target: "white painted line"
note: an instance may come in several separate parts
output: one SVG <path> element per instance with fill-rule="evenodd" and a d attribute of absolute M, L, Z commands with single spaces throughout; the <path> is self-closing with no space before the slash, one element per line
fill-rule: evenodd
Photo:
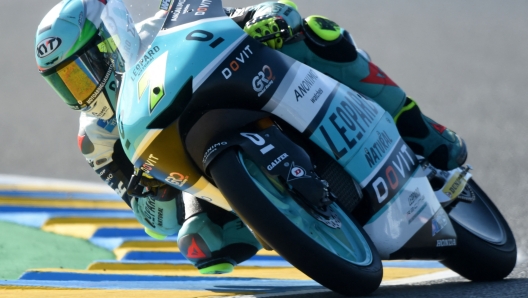
<path fill-rule="evenodd" d="M 294 291 L 290 291 L 278 293 L 261 294 L 253 295 L 243 295 L 231 296 L 228 298 L 250 298 L 279 297 L 295 295 L 311 295 L 327 293 L 331 293 L 333 292 L 327 289 L 321 289 L 319 290 L 308 290 Z"/>
<path fill-rule="evenodd" d="M 456 277 L 457 277 L 461 276 L 459 275 L 453 271 L 449 270 L 444 270 L 446 271 L 442 271 L 434 273 L 426 274 L 414 277 L 406 278 L 404 278 L 382 282 L 381 286 L 386 286 L 399 285 L 416 283 L 444 279 Z"/>
<path fill-rule="evenodd" d="M 404 278 L 382 282 L 380 287 L 385 286 L 390 286 L 408 284 L 431 281 L 456 277 L 459 277 L 459 275 L 451 270 L 447 270 L 439 272 L 408 278 Z M 278 297 L 282 297 L 294 295 L 312 295 L 316 298 L 316 294 L 332 293 L 332 291 L 324 288 L 319 290 L 309 290 L 293 291 L 289 291 L 278 293 L 261 294 L 253 295 L 244 295 L 230 296 L 230 298 L 259 298 Z"/>

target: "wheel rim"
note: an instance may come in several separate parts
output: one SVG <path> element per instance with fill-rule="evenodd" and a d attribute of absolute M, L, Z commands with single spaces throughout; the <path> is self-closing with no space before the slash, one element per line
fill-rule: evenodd
<path fill-rule="evenodd" d="M 308 236 L 325 248 L 326 250 L 343 259 L 358 266 L 366 266 L 371 264 L 373 259 L 372 253 L 369 245 L 358 228 L 338 206 L 334 203 L 330 207 L 337 216 L 341 222 L 341 228 L 332 228 L 315 218 L 299 205 L 284 188 L 280 182 L 275 180 L 271 177 L 266 176 L 253 161 L 247 158 L 239 151 L 239 159 L 247 172 L 257 187 L 280 212 Z"/>

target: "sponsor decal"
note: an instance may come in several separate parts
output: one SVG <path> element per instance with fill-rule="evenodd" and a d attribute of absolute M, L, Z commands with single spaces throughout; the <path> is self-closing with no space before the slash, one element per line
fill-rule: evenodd
<path fill-rule="evenodd" d="M 368 163 L 371 168 L 377 164 L 385 154 L 389 150 L 393 143 L 393 141 L 385 131 L 381 132 L 377 131 L 378 138 L 370 148 L 365 148 L 365 157 Z"/>
<path fill-rule="evenodd" d="M 111 174 L 109 174 L 109 176 L 105 181 L 118 195 L 122 197 L 126 192 L 127 190 L 125 186 L 124 187 L 124 182 L 115 177 Z M 114 186 L 115 182 L 118 182 L 118 184 L 115 188 Z"/>
<path fill-rule="evenodd" d="M 106 166 L 101 169 L 103 170 L 96 170 L 96 172 L 99 171 L 98 174 L 105 182 L 108 185 L 121 197 L 125 194 L 127 190 L 125 186 L 124 187 L 124 182 L 121 180 L 119 176 L 115 176 L 110 172 L 106 177 L 107 171 L 108 166 Z M 117 185 L 115 188 L 114 185 L 117 181 Z"/>
<path fill-rule="evenodd" d="M 448 223 L 448 221 L 445 215 L 446 214 L 439 214 L 433 218 L 432 221 L 432 236 L 434 236 L 440 232 Z"/>
<path fill-rule="evenodd" d="M 39 58 L 43 58 L 48 56 L 58 49 L 62 43 L 62 40 L 58 37 L 50 37 L 43 40 L 39 43 L 37 45 L 36 52 L 37 50 L 37 55 Z"/>
<path fill-rule="evenodd" d="M 233 13 L 231 9 L 225 8 L 224 10 L 227 16 L 228 14 L 229 16 L 229 12 L 231 12 L 230 18 L 232 19 L 236 19 L 234 18 L 242 16 L 247 12 L 246 9 L 235 9 Z"/>
<path fill-rule="evenodd" d="M 251 141 L 256 145 L 259 146 L 263 146 L 266 142 L 263 137 L 262 138 L 259 134 L 253 133 L 241 133 L 241 135 L 247 138 Z M 272 144 L 268 144 L 268 145 L 260 149 L 261 153 L 264 154 L 268 153 L 270 151 L 275 148 Z"/>
<path fill-rule="evenodd" d="M 319 78 L 317 74 L 315 73 L 313 69 L 310 69 L 310 70 L 306 76 L 299 84 L 294 90 L 295 97 L 298 103 L 299 99 L 301 99 L 307 94 L 308 94 L 311 88 L 312 88 Z M 312 102 L 316 102 L 312 98 Z M 322 94 L 322 91 L 319 87 L 319 91 L 320 89 Z"/>
<path fill-rule="evenodd" d="M 322 88 L 318 88 L 314 95 L 312 97 L 310 101 L 313 103 L 315 103 L 320 97 L 323 93 L 323 92 Z"/>
<path fill-rule="evenodd" d="M 292 162 L 290 168 L 287 180 L 288 182 L 293 180 L 305 178 L 311 178 L 311 176 L 307 175 L 307 171 L 303 168 L 299 166 L 295 165 L 295 162 Z"/>
<path fill-rule="evenodd" d="M 202 162 L 205 163 L 205 162 L 211 154 L 215 152 L 220 146 L 224 146 L 227 145 L 227 142 L 223 141 L 224 142 L 220 142 L 213 145 L 207 149 L 204 155 Z"/>
<path fill-rule="evenodd" d="M 442 192 L 452 200 L 458 197 L 460 194 L 464 189 L 467 183 L 465 176 L 466 173 L 463 172 L 458 175 L 454 175 L 446 184 L 442 190 Z"/>
<path fill-rule="evenodd" d="M 400 139 L 392 151 L 384 164 L 379 167 L 379 169 L 371 180 L 366 184 L 365 189 L 371 197 L 375 197 L 380 204 L 389 198 L 391 198 L 401 190 L 405 183 L 418 166 L 416 158 L 408 146 Z"/>
<path fill-rule="evenodd" d="M 84 19 L 84 13 L 82 10 L 79 14 L 78 19 L 78 23 L 79 27 L 83 27 Z"/>
<path fill-rule="evenodd" d="M 105 103 L 101 101 L 101 105 L 104 105 L 98 109 L 97 108 L 98 102 L 96 102 L 92 105 L 90 107 L 86 112 L 91 114 L 92 115 L 97 118 L 104 119 L 108 118 L 107 115 L 108 112 L 112 113 L 111 110 L 111 108 L 107 105 L 103 104 Z M 105 98 L 104 94 L 103 96 L 102 94 L 103 98 Z"/>
<path fill-rule="evenodd" d="M 178 0 L 178 1 L 175 8 L 171 18 L 171 21 L 176 22 L 178 19 L 183 9 L 183 5 L 185 4 L 186 0 Z M 187 6 L 184 11 L 187 11 L 188 9 L 187 7 L 190 5 L 187 5 Z"/>
<path fill-rule="evenodd" d="M 191 258 L 195 259 L 206 258 L 207 256 L 203 251 L 201 247 L 203 247 L 207 248 L 206 244 L 205 243 L 202 238 L 198 235 L 192 235 L 191 242 L 191 243 L 187 249 L 186 254 L 187 258 Z M 197 240 L 198 239 L 200 243 L 200 245 L 198 245 Z M 208 255 L 210 254 L 208 251 Z"/>
<path fill-rule="evenodd" d="M 294 168 L 293 166 L 290 172 L 291 175 L 298 178 L 301 177 L 305 176 L 306 172 L 302 167 L 296 166 Z"/>
<path fill-rule="evenodd" d="M 408 199 L 409 209 L 406 213 L 406 217 L 408 221 L 409 225 L 417 216 L 427 205 L 425 201 L 425 196 L 421 194 L 419 188 L 416 188 L 414 192 L 410 195 Z"/>
<path fill-rule="evenodd" d="M 275 78 L 274 78 L 272 70 L 268 65 L 264 65 L 264 66 L 260 72 L 253 79 L 252 83 L 254 91 L 258 92 L 258 97 L 260 97 L 273 83 Z"/>
<path fill-rule="evenodd" d="M 245 64 L 246 60 L 250 58 L 253 54 L 251 50 L 249 45 L 247 45 L 237 56 L 234 60 L 229 63 L 229 67 L 224 68 L 222 71 L 222 75 L 223 75 L 225 79 L 229 79 L 232 75 L 233 73 L 238 71 L 240 68 L 240 64 Z"/>
<path fill-rule="evenodd" d="M 165 52 L 154 60 L 143 73 L 137 82 L 137 88 L 138 102 L 140 102 L 145 93 L 147 93 L 149 114 L 153 114 L 152 113 L 156 107 L 166 95 L 165 86 L 165 77 L 168 52 Z M 160 50 L 155 47 L 153 53 L 145 55 L 145 56 L 142 60 Z M 130 77 L 134 80 L 134 75 Z M 153 60 L 149 60 L 149 63 Z M 138 69 L 136 64 L 136 70 Z M 143 70 L 143 67 L 139 68 Z"/>
<path fill-rule="evenodd" d="M 167 178 L 165 178 L 165 181 L 174 185 L 181 187 L 186 183 L 189 177 L 190 176 L 184 176 L 183 174 L 176 172 L 171 172 Z"/>
<path fill-rule="evenodd" d="M 191 32 L 186 36 L 186 40 L 190 40 L 202 42 L 206 42 L 211 40 L 214 38 L 214 34 L 210 32 L 203 30 L 195 30 Z M 211 43 L 208 45 L 212 48 L 216 48 L 219 45 L 225 41 L 225 39 L 221 37 L 218 37 Z"/>
<path fill-rule="evenodd" d="M 157 211 L 157 225 L 161 227 L 163 227 L 163 219 L 164 209 L 162 208 L 158 208 Z"/>
<path fill-rule="evenodd" d="M 163 10 L 168 11 L 170 4 L 171 0 L 161 0 L 160 6 L 160 10 Z"/>
<path fill-rule="evenodd" d="M 110 66 L 108 70 L 103 79 L 92 94 L 85 102 L 86 105 L 89 106 L 95 101 L 103 89 L 106 85 L 110 77 L 114 70 L 112 66 Z M 78 105 L 83 105 L 83 101 L 78 101 Z M 94 108 L 92 107 L 93 108 L 88 108 L 90 109 Z"/>
<path fill-rule="evenodd" d="M 155 209 L 156 211 L 155 201 L 149 197 L 150 198 L 147 198 L 144 206 L 144 210 L 143 215 L 144 215 L 144 219 L 152 228 L 156 228 L 155 223 L 154 225 L 155 219 Z"/>
<path fill-rule="evenodd" d="M 282 161 L 288 157 L 288 155 L 287 153 L 283 153 L 283 154 L 276 158 L 271 164 L 267 166 L 267 169 L 270 171 L 282 162 Z"/>
<path fill-rule="evenodd" d="M 154 47 L 147 51 L 143 56 L 137 63 L 132 71 L 133 76 L 131 77 L 133 81 L 140 73 L 141 73 L 145 70 L 148 65 L 152 62 L 154 57 L 160 50 L 159 46 L 154 46 Z"/>
<path fill-rule="evenodd" d="M 145 173 L 149 174 L 154 168 L 159 159 L 152 154 L 150 154 L 145 163 L 140 167 Z"/>
<path fill-rule="evenodd" d="M 200 5 L 199 6 L 195 15 L 205 15 L 205 14 L 210 6 L 212 1 L 210 0 L 202 0 Z"/>
<path fill-rule="evenodd" d="M 456 239 L 439 239 L 441 240 L 437 240 L 436 248 L 437 247 L 441 247 L 456 246 L 457 244 Z"/>
<path fill-rule="evenodd" d="M 125 193 L 126 193 L 127 189 L 124 185 L 123 181 L 119 181 L 118 185 L 114 190 L 118 195 L 122 197 Z M 112 185 L 110 185 L 112 188 L 113 183 Z"/>
<path fill-rule="evenodd" d="M 329 115 L 327 119 L 331 124 L 321 125 L 319 128 L 324 138 L 333 152 L 337 160 L 347 154 L 349 150 L 355 147 L 360 140 L 364 137 L 367 130 L 373 123 L 375 117 L 380 111 L 373 105 L 360 95 L 356 93 L 348 92 L 348 96 L 346 96 L 336 105 L 334 110 Z M 338 148 L 335 141 L 330 137 L 335 135 L 339 136 L 346 146 Z"/>

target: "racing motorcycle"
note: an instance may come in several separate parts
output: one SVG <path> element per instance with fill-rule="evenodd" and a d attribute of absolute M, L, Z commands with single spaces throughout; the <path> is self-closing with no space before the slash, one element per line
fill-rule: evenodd
<path fill-rule="evenodd" d="M 451 171 L 438 170 L 413 153 L 400 136 L 392 117 L 376 103 L 320 72 L 254 40 L 225 14 L 220 0 L 161 1 L 167 12 L 147 38 L 140 39 L 122 0 L 108 0 L 102 17 L 106 48 L 112 58 L 120 86 L 116 112 L 123 148 L 140 176 L 145 173 L 156 179 L 238 215 L 267 250 L 274 250 L 294 266 L 323 286 L 344 295 L 363 295 L 375 291 L 381 283 L 383 272 L 381 260 L 410 259 L 438 260 L 462 276 L 474 281 L 500 280 L 511 272 L 516 262 L 516 243 L 508 224 L 493 203 L 472 178 L 469 164 Z"/>

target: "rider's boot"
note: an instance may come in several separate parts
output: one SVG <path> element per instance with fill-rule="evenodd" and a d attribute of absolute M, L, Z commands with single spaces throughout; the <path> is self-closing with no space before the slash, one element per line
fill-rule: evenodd
<path fill-rule="evenodd" d="M 232 272 L 236 265 L 254 256 L 262 247 L 244 223 L 235 215 L 213 205 L 209 204 L 206 212 L 199 213 L 187 219 L 183 224 L 181 229 L 178 234 L 178 245 L 181 253 L 203 274 L 220 274 Z"/>
<path fill-rule="evenodd" d="M 425 158 L 436 168 L 446 170 L 450 170 L 458 167 L 464 164 L 467 158 L 467 149 L 464 140 L 453 131 L 423 115 L 415 101 L 407 97 L 405 104 L 398 114 L 394 118 L 401 136 L 415 154 L 421 155 Z"/>

